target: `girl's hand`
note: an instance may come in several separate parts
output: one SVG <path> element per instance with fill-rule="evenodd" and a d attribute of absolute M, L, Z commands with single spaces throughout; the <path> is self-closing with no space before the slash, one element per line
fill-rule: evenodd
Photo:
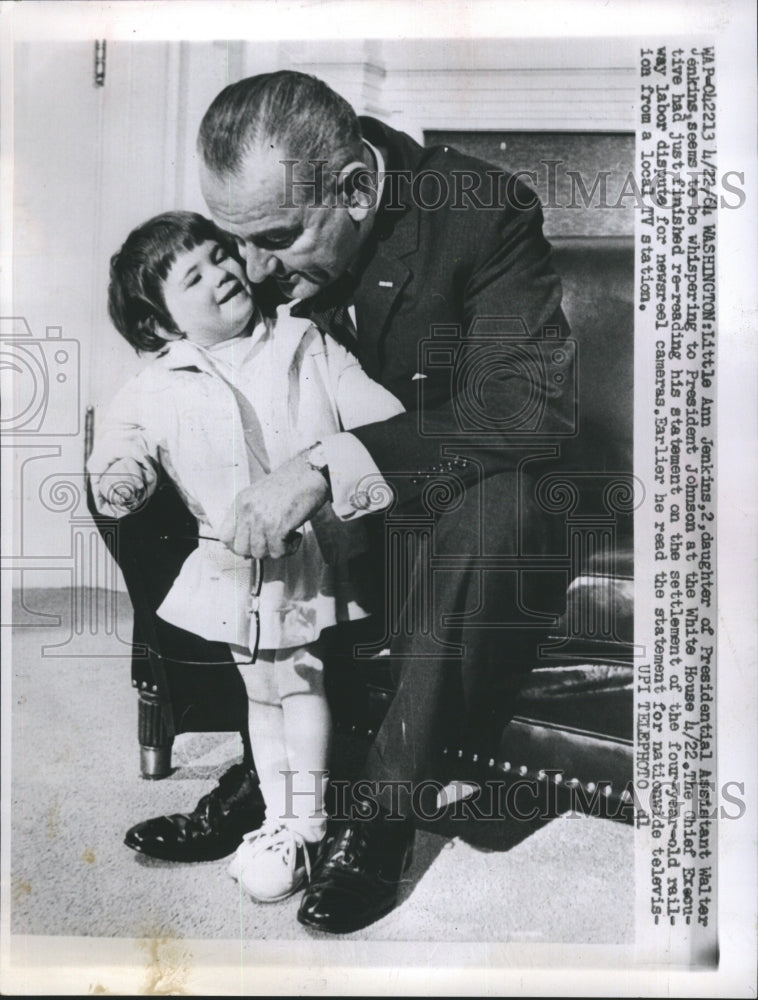
<path fill-rule="evenodd" d="M 97 477 L 93 477 L 93 491 L 100 507 L 112 511 L 118 516 L 133 512 L 141 507 L 152 493 L 158 480 L 155 471 L 151 466 L 145 466 L 133 459 L 121 458 L 111 463 L 104 472 Z"/>

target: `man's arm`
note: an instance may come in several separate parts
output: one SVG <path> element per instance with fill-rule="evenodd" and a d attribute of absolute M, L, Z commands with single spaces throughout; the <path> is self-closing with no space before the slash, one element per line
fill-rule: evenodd
<path fill-rule="evenodd" d="M 463 380 L 456 393 L 446 393 L 424 408 L 423 415 L 418 411 L 402 413 L 384 421 L 353 428 L 351 432 L 392 485 L 400 503 L 421 495 L 428 477 L 438 472 L 441 445 L 460 443 L 461 455 L 475 455 L 476 461 L 456 468 L 456 474 L 465 482 L 478 481 L 483 471 L 486 477 L 517 465 L 530 445 L 530 435 L 514 434 L 504 418 L 535 406 L 543 408 L 541 442 L 572 434 L 573 400 L 566 397 L 565 387 L 509 366 L 493 367 L 486 380 L 486 408 L 496 433 L 462 435 L 460 413 L 477 387 Z M 564 337 L 569 330 L 560 308 L 561 284 L 550 263 L 550 248 L 542 233 L 542 211 L 536 203 L 532 209 L 487 214 L 487 228 L 474 239 L 477 247 L 462 295 L 463 339 L 457 363 L 465 370 L 465 357 L 482 344 L 469 336 L 474 319 L 490 317 L 518 317 L 529 335 L 539 341 L 544 327 L 554 325 Z M 221 536 L 237 553 L 278 557 L 293 551 L 292 532 L 325 503 L 328 493 L 324 479 L 300 455 L 281 466 L 260 483 L 239 495 L 226 519 Z M 362 499 L 361 470 L 356 470 L 357 513 Z"/>
<path fill-rule="evenodd" d="M 240 492 L 225 518 L 219 537 L 237 553 L 261 558 L 267 555 L 277 558 L 292 553 L 300 543 L 295 530 L 312 516 L 327 500 L 331 500 L 336 514 L 344 520 L 386 506 L 391 495 L 389 490 L 377 488 L 381 480 L 377 467 L 363 445 L 350 434 L 344 432 L 328 436 L 322 442 L 329 472 L 331 491 L 324 475 L 313 469 L 304 454 L 296 456 L 253 485 Z M 403 412 L 403 406 L 393 395 L 366 375 L 356 359 L 328 335 L 324 340 L 328 375 L 341 423 L 346 429 L 367 421 L 379 421 Z M 355 489 L 361 485 L 363 489 L 357 498 Z M 373 487 L 368 491 L 365 484 L 370 480 Z"/>
<path fill-rule="evenodd" d="M 365 446 L 380 469 L 390 479 L 400 503 L 414 498 L 422 492 L 429 476 L 439 471 L 442 444 L 460 448 L 460 455 L 475 457 L 476 461 L 456 468 L 456 474 L 466 483 L 517 466 L 531 444 L 562 441 L 574 433 L 573 381 L 556 381 L 550 359 L 545 367 L 518 362 L 546 357 L 543 334 L 550 327 L 560 340 L 570 332 L 560 306 L 561 284 L 550 263 L 550 247 L 542 233 L 542 214 L 537 201 L 531 209 L 471 216 L 485 223 L 461 297 L 461 336 L 446 386 L 434 385 L 435 372 L 425 372 L 423 407 L 385 422 L 355 429 L 353 433 Z M 523 337 L 492 337 L 493 351 L 489 360 L 489 337 L 483 337 L 475 322 L 485 320 L 490 334 L 498 328 L 492 317 L 503 317 L 503 333 L 514 330 L 513 319 L 523 323 Z M 519 413 L 541 413 L 534 435 L 519 425 Z M 477 415 L 486 433 L 477 433 Z M 507 362 L 514 345 L 513 363 Z M 495 349 L 501 340 L 505 351 Z"/>
<path fill-rule="evenodd" d="M 262 558 L 267 556 L 278 558 L 294 553 L 301 541 L 295 531 L 324 504 L 328 497 L 328 486 L 322 474 L 311 467 L 303 453 L 286 462 L 267 476 L 241 491 L 234 500 L 219 530 L 219 539 L 238 554 Z"/>

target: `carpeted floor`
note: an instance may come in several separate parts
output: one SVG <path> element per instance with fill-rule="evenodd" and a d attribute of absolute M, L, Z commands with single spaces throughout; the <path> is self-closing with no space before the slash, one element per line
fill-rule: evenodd
<path fill-rule="evenodd" d="M 241 894 L 226 872 L 226 861 L 177 866 L 140 857 L 122 845 L 123 832 L 136 821 L 157 814 L 189 809 L 241 751 L 236 738 L 226 734 L 185 734 L 174 746 L 174 774 L 156 783 L 139 777 L 135 694 L 130 684 L 128 648 L 119 642 L 130 635 L 130 613 L 125 597 L 120 603 L 114 630 L 72 633 L 71 600 L 66 590 L 27 593 L 17 612 L 13 646 L 12 705 L 11 933 L 15 936 L 37 935 L 278 941 L 321 940 L 295 922 L 298 897 L 273 905 L 257 905 Z M 373 941 L 622 943 L 633 940 L 633 829 L 604 820 L 567 816 L 542 824 L 491 821 L 485 831 L 458 824 L 439 834 L 421 830 L 400 906 L 384 919 L 348 939 Z M 41 624 L 41 612 L 60 616 L 60 624 Z"/>

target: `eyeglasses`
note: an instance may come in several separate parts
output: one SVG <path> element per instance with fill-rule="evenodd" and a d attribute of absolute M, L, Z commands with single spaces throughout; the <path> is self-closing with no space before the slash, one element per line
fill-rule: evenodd
<path fill-rule="evenodd" d="M 257 653 L 259 648 L 260 628 L 259 600 L 262 587 L 263 577 L 263 561 L 260 559 L 253 559 L 252 563 L 251 582 L 249 594 L 249 599 L 248 614 L 253 618 L 255 625 L 255 641 L 251 651 L 251 657 L 254 662 L 257 658 Z"/>

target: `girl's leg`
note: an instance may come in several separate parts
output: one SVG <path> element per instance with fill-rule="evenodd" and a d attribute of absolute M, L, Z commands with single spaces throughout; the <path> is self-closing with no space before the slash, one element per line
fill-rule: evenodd
<path fill-rule="evenodd" d="M 260 650 L 255 663 L 238 664 L 245 685 L 249 702 L 248 711 L 248 722 L 250 741 L 261 790 L 266 806 L 266 822 L 276 821 L 281 817 L 284 807 L 283 782 L 282 772 L 290 769 L 285 737 L 284 716 L 278 690 L 277 674 L 278 667 L 275 661 L 275 650 Z"/>
<path fill-rule="evenodd" d="M 307 841 L 316 842 L 323 838 L 326 827 L 324 800 L 327 782 L 327 765 L 331 732 L 331 718 L 324 686 L 323 662 L 318 642 L 306 646 L 276 651 L 276 679 L 283 715 L 285 740 L 290 774 L 282 777 L 282 788 L 285 794 L 286 825 L 298 831 Z"/>
<path fill-rule="evenodd" d="M 266 807 L 266 821 L 263 827 L 247 835 L 231 862 L 229 872 L 256 901 L 271 902 L 286 898 L 299 888 L 307 878 L 326 827 L 324 800 L 330 721 L 323 683 L 323 663 L 315 645 L 259 654 L 258 661 L 242 669 L 250 703 L 250 736 Z"/>

